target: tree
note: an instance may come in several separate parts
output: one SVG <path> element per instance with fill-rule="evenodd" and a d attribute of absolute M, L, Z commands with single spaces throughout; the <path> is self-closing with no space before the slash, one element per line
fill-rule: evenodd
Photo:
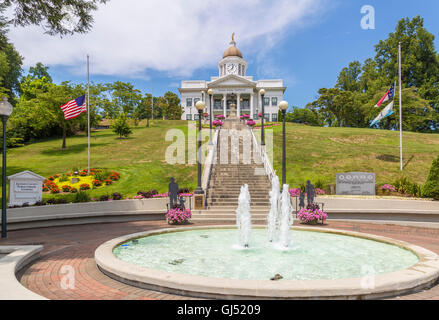
<path fill-rule="evenodd" d="M 10 21 L 4 17 L 0 17 L 0 27 L 4 28 L 11 23 L 16 26 L 39 25 L 43 25 L 47 33 L 51 35 L 58 34 L 63 35 L 77 33 L 84 33 L 90 30 L 93 22 L 93 18 L 90 13 L 98 8 L 98 4 L 107 2 L 107 0 L 71 0 L 67 1 L 61 0 L 3 0 L 0 4 L 0 14 L 4 13 L 8 8 L 12 7 L 13 17 Z M 77 18 L 73 24 L 69 23 L 73 18 Z"/>
<path fill-rule="evenodd" d="M 439 200 L 439 157 L 433 161 L 430 171 L 429 175 L 423 189 L 423 195 L 426 197 L 430 197 Z"/>
<path fill-rule="evenodd" d="M 348 67 L 345 67 L 339 74 L 336 86 L 339 90 L 346 91 L 360 91 L 361 89 L 360 77 L 361 71 L 361 62 L 355 61 L 350 63 Z"/>
<path fill-rule="evenodd" d="M 128 118 L 127 114 L 123 113 L 121 113 L 117 119 L 114 122 L 111 127 L 114 133 L 118 134 L 120 139 L 122 139 L 122 137 L 128 137 L 132 132 L 132 131 L 128 123 Z"/>
<path fill-rule="evenodd" d="M 175 120 L 181 119 L 182 109 L 181 111 L 180 100 L 178 96 L 178 95 L 172 92 L 168 91 L 169 92 L 166 92 L 162 100 L 158 102 L 162 110 L 162 114 L 164 119 Z"/>
<path fill-rule="evenodd" d="M 127 116 L 131 116 L 136 108 L 140 105 L 142 100 L 142 96 L 140 91 L 134 88 L 134 86 L 130 83 L 125 83 L 120 81 L 116 81 L 115 83 L 107 85 L 112 97 L 112 103 L 114 107 L 114 111 L 118 114 L 121 112 L 126 114 Z"/>
<path fill-rule="evenodd" d="M 9 43 L 5 35 L 0 32 L 0 94 L 1 96 L 5 95 L 11 98 L 15 98 L 20 92 L 20 81 L 19 81 L 22 71 L 22 58 L 11 43 Z M 14 106 L 15 104 L 14 99 L 9 99 Z"/>
<path fill-rule="evenodd" d="M 389 34 L 389 36 L 386 40 L 382 40 L 375 46 L 377 67 L 379 72 L 385 75 L 387 79 L 396 79 L 398 74 L 398 45 L 401 41 L 402 53 L 402 82 L 409 87 L 416 87 L 420 88 L 431 79 L 438 81 L 439 73 L 439 62 L 438 55 L 434 47 L 434 35 L 427 31 L 424 27 L 424 21 L 419 15 L 411 20 L 409 18 L 401 19 L 398 23 L 395 32 Z"/>
<path fill-rule="evenodd" d="M 52 78 L 48 72 L 49 67 L 47 66 L 46 66 L 40 62 L 39 62 L 34 66 L 36 67 L 30 67 L 29 70 L 29 77 L 32 79 L 42 79 L 45 77 L 49 82 L 53 82 Z"/>
<path fill-rule="evenodd" d="M 321 126 L 322 124 L 319 118 L 318 117 L 317 113 L 307 108 L 303 108 L 293 107 L 292 111 L 287 113 L 286 112 L 285 121 L 290 122 L 305 124 L 313 126 Z"/>

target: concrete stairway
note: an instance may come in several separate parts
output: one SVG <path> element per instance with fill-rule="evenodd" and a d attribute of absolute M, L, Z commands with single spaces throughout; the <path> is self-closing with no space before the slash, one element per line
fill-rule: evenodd
<path fill-rule="evenodd" d="M 269 208 L 269 193 L 271 186 L 270 182 L 258 154 L 253 152 L 253 147 L 247 148 L 252 145 L 251 134 L 244 125 L 235 120 L 226 120 L 223 130 L 220 131 L 217 148 L 217 164 L 213 165 L 209 187 L 207 193 L 207 210 L 199 211 L 193 211 L 192 221 L 207 222 L 235 223 L 236 218 L 235 211 L 238 205 L 238 199 L 241 186 L 248 184 L 251 197 L 251 208 L 252 218 L 254 223 L 265 223 Z M 238 131 L 227 131 L 227 129 L 233 129 Z"/>

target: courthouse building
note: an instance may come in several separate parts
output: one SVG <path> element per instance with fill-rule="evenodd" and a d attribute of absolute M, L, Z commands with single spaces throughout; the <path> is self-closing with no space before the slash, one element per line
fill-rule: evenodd
<path fill-rule="evenodd" d="M 258 114 L 262 112 L 262 104 L 261 97 L 259 93 L 259 89 L 265 89 L 264 106 L 264 115 L 266 121 L 277 121 L 278 113 L 278 105 L 283 99 L 283 95 L 286 89 L 281 79 L 265 80 L 254 80 L 252 76 L 248 76 L 246 73 L 248 65 L 232 36 L 232 40 L 228 49 L 224 52 L 223 57 L 218 64 L 219 75 L 211 77 L 210 81 L 200 80 L 194 80 L 182 81 L 179 91 L 181 96 L 181 104 L 183 111 L 182 120 L 198 120 L 198 113 L 195 107 L 196 103 L 201 100 L 205 102 L 206 106 L 205 112 L 210 113 L 209 97 L 207 92 L 210 88 L 214 91 L 212 110 L 214 116 L 221 114 L 228 118 L 230 111 L 230 104 L 235 103 L 238 116 L 245 114 L 249 114 L 255 120 L 259 119 Z"/>

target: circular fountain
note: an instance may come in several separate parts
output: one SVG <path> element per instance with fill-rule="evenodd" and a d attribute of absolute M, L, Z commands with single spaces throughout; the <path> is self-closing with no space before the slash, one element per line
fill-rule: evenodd
<path fill-rule="evenodd" d="M 144 288 L 166 292 L 206 298 L 237 299 L 277 299 L 359 299 L 388 297 L 406 293 L 433 285 L 439 277 L 439 257 L 429 250 L 396 240 L 367 234 L 319 228 L 291 227 L 293 218 L 288 185 L 284 185 L 281 196 L 279 182 L 274 177 L 271 195 L 271 209 L 268 215 L 268 228 L 251 225 L 250 196 L 247 185 L 242 187 L 237 210 L 237 228 L 229 226 L 175 228 L 133 234 L 108 241 L 99 247 L 95 253 L 96 263 L 105 274 L 122 282 Z"/>
<path fill-rule="evenodd" d="M 334 230 L 297 227 L 292 227 L 291 236 L 294 240 L 293 244 L 288 248 L 277 247 L 267 241 L 265 228 L 253 227 L 251 246 L 247 249 L 236 245 L 236 228 L 224 226 L 215 227 L 194 227 L 159 230 L 130 235 L 108 241 L 95 250 L 95 258 L 98 266 L 106 274 L 115 279 L 131 285 L 166 292 L 206 298 L 281 298 L 285 299 L 340 298 L 344 299 L 375 298 L 393 296 L 429 286 L 435 282 L 439 276 L 439 260 L 436 254 L 423 248 L 392 239 L 364 234 Z M 277 274 L 282 276 L 282 280 L 276 281 L 270 280 Z"/>

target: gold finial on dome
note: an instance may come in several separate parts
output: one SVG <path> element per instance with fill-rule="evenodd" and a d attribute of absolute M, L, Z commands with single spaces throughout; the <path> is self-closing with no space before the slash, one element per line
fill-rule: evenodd
<path fill-rule="evenodd" d="M 236 47 L 236 43 L 234 38 L 235 34 L 236 33 L 232 33 L 232 40 L 230 43 L 231 46 L 224 52 L 223 58 L 231 56 L 237 56 L 241 58 L 243 58 L 241 51 Z"/>

